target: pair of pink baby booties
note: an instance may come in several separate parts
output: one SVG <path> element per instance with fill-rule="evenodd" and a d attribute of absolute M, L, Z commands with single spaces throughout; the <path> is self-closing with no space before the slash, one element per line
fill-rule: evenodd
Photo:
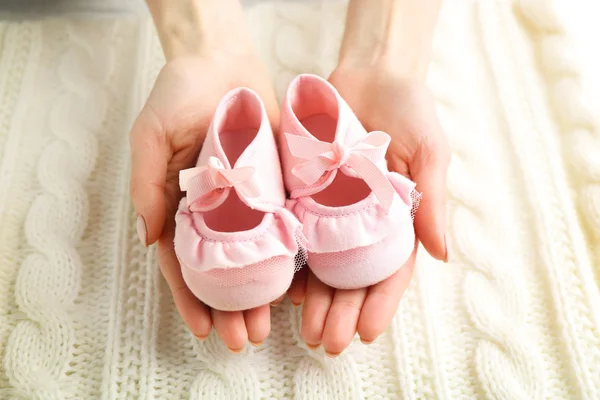
<path fill-rule="evenodd" d="M 290 85 L 282 105 L 279 149 L 275 140 L 261 99 L 251 89 L 241 88 L 230 91 L 218 105 L 196 166 L 180 172 L 180 187 L 186 194 L 180 203 L 176 218 L 175 248 L 186 284 L 201 301 L 216 309 L 227 311 L 244 310 L 270 303 L 285 294 L 297 269 L 305 263 L 322 282 L 338 289 L 352 289 L 370 286 L 394 274 L 407 260 L 414 248 L 415 238 L 412 219 L 418 198 L 412 181 L 399 174 L 388 171 L 384 157 L 391 138 L 386 133 L 378 131 L 367 133 L 354 114 L 332 85 L 320 77 L 306 74 L 296 77 Z"/>

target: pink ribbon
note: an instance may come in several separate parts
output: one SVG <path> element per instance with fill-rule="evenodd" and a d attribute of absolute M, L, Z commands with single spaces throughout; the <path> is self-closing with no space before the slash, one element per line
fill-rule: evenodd
<path fill-rule="evenodd" d="M 259 196 L 259 191 L 254 183 L 253 177 L 255 170 L 253 167 L 244 167 L 232 169 L 226 169 L 220 160 L 215 157 L 209 157 L 208 166 L 196 167 L 180 171 L 179 178 L 179 182 L 181 190 L 186 192 L 187 204 L 191 211 L 207 211 L 216 207 L 221 199 L 225 188 L 234 188 L 239 195 L 249 198 L 254 198 Z"/>
<path fill-rule="evenodd" d="M 308 186 L 315 184 L 325 173 L 338 169 L 350 169 L 366 182 L 386 211 L 389 211 L 392 204 L 395 191 L 385 174 L 377 165 L 385 162 L 385 155 L 391 139 L 389 135 L 380 131 L 374 131 L 365 136 L 362 140 L 350 147 L 346 147 L 336 141 L 332 143 L 320 141 L 315 138 L 310 138 L 286 133 L 288 146 L 293 156 L 307 161 L 297 165 L 292 169 L 292 173 Z"/>

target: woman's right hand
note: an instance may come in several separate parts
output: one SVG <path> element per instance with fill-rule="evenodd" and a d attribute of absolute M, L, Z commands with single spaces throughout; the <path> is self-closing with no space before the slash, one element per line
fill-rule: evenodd
<path fill-rule="evenodd" d="M 157 242 L 160 268 L 169 286 L 177 308 L 183 319 L 195 336 L 200 339 L 207 338 L 213 324 L 223 342 L 234 352 L 241 351 L 248 340 L 255 344 L 263 342 L 270 331 L 270 305 L 242 312 L 225 312 L 210 309 L 193 295 L 184 282 L 179 263 L 174 251 L 174 217 L 181 195 L 178 185 L 179 171 L 194 166 L 218 102 L 231 89 L 243 86 L 251 88 L 258 93 L 263 100 L 272 125 L 278 127 L 279 109 L 267 70 L 257 56 L 249 52 L 228 52 L 220 50 L 199 55 L 175 57 L 164 66 L 145 105 L 133 125 L 130 136 L 132 162 L 131 179 L 131 195 L 138 217 L 137 226 L 140 237 L 145 246 Z"/>

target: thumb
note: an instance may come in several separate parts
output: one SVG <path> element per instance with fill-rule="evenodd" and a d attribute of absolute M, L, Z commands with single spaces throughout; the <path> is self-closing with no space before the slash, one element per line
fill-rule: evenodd
<path fill-rule="evenodd" d="M 446 175 L 450 157 L 450 153 L 446 139 L 440 128 L 440 133 L 426 138 L 419 146 L 416 154 L 409 166 L 410 174 L 416 185 L 416 190 L 422 193 L 420 204 L 415 216 L 415 229 L 417 237 L 433 258 L 447 262 L 448 258 L 446 235 L 445 207 L 446 203 Z"/>
<path fill-rule="evenodd" d="M 156 113 L 150 107 L 145 106 L 134 123 L 130 135 L 130 143 L 132 163 L 130 182 L 130 192 L 134 207 L 138 216 L 136 226 L 138 234 L 144 246 L 151 245 L 158 239 L 162 232 L 166 216 L 165 189 L 167 170 L 168 151 L 169 147 L 164 129 Z"/>

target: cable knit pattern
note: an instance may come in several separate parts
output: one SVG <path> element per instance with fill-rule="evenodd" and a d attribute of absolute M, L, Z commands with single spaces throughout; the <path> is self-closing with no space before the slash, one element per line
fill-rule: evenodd
<path fill-rule="evenodd" d="M 478 154 L 486 154 L 485 146 L 494 143 L 490 141 L 476 147 L 466 143 L 454 143 L 452 147 L 455 156 L 449 169 L 449 185 L 453 209 L 450 220 L 455 240 L 452 249 L 460 260 L 465 262 L 467 269 L 463 283 L 465 307 L 474 326 L 481 334 L 473 353 L 477 376 L 487 397 L 498 399 L 544 399 L 542 367 L 538 349 L 527 333 L 526 321 L 527 307 L 525 284 L 520 273 L 519 261 L 495 246 L 494 242 L 500 237 L 504 238 L 503 248 L 514 248 L 516 244 L 511 234 L 512 225 L 493 211 L 504 206 L 510 201 L 505 192 L 497 191 L 504 185 L 498 185 L 499 177 L 493 179 L 495 172 Z M 494 15 L 481 4 L 482 24 L 491 23 L 488 19 Z M 473 129 L 483 128 L 483 124 L 477 122 L 477 115 L 467 115 L 462 120 L 473 121 Z M 488 32 L 483 32 L 483 39 L 487 39 Z M 463 226 L 468 226 L 470 230 L 464 231 Z M 511 265 L 511 269 L 505 268 L 506 264 Z"/>
<path fill-rule="evenodd" d="M 428 82 L 435 96 L 441 123 L 450 140 L 453 156 L 448 176 L 449 265 L 437 262 L 420 249 L 415 275 L 388 330 L 369 346 L 357 340 L 338 359 L 328 359 L 322 349 L 309 350 L 300 338 L 301 312 L 287 301 L 272 309 L 272 333 L 261 347 L 248 346 L 241 354 L 229 354 L 214 330 L 206 341 L 198 342 L 184 326 L 158 267 L 156 249 L 142 247 L 135 231 L 135 214 L 128 195 L 129 163 L 128 132 L 164 62 L 158 39 L 148 16 L 105 15 L 103 19 L 65 17 L 20 23 L 0 22 L 0 298 L 0 398 L 155 399 L 399 399 L 600 399 L 600 302 L 593 272 L 598 263 L 600 166 L 597 116 L 582 107 L 578 68 L 586 61 L 573 55 L 568 43 L 569 26 L 563 26 L 549 0 L 483 1 L 460 0 L 442 3 Z M 247 14 L 260 54 L 268 64 L 280 99 L 293 75 L 306 71 L 327 76 L 335 65 L 344 21 L 344 2 L 281 2 L 248 6 Z"/>
<path fill-rule="evenodd" d="M 504 3 L 498 1 L 495 5 L 484 3 L 494 9 L 486 15 L 496 15 L 499 21 L 504 21 L 506 35 L 513 47 L 497 42 L 498 35 L 488 35 L 493 40 L 487 43 L 491 65 L 498 80 L 498 90 L 508 125 L 513 126 L 515 153 L 531 186 L 529 193 L 530 203 L 536 205 L 536 221 L 547 229 L 539 231 L 540 239 L 556 241 L 556 245 L 543 251 L 542 257 L 546 259 L 549 277 L 555 293 L 558 313 L 566 322 L 563 326 L 567 350 L 579 381 L 581 397 L 592 398 L 600 392 L 598 387 L 599 377 L 589 374 L 589 365 L 599 365 L 600 339 L 599 311 L 600 301 L 597 289 L 594 285 L 591 265 L 581 232 L 576 224 L 572 207 L 566 198 L 567 186 L 563 174 L 551 173 L 558 170 L 558 149 L 551 136 L 540 134 L 547 127 L 534 101 L 536 94 L 532 83 L 531 71 L 524 68 L 523 58 L 514 53 L 524 50 L 518 44 L 517 29 Z M 548 8 L 550 4 L 540 5 L 539 0 L 520 4 L 523 9 L 531 8 L 541 26 L 547 29 L 554 18 Z M 517 134 L 517 122 L 532 133 L 524 138 Z M 493 19 L 487 19 L 481 21 L 488 33 L 494 25 Z M 509 97 L 519 99 L 515 102 L 508 101 Z"/>
<path fill-rule="evenodd" d="M 25 233 L 29 244 L 34 251 L 27 256 L 21 265 L 15 286 L 16 303 L 28 319 L 17 324 L 10 336 L 6 351 L 5 362 L 10 381 L 18 393 L 40 399 L 62 398 L 69 395 L 69 378 L 66 374 L 72 356 L 75 332 L 69 312 L 70 305 L 76 300 L 80 286 L 82 262 L 77 247 L 87 223 L 88 213 L 87 194 L 83 186 L 96 162 L 97 149 L 94 131 L 102 121 L 108 105 L 103 92 L 103 85 L 110 67 L 110 56 L 99 61 L 94 59 L 95 53 L 89 39 L 68 32 L 72 46 L 63 54 L 57 74 L 66 92 L 57 98 L 50 112 L 47 126 L 53 136 L 38 160 L 37 177 L 42 190 L 32 203 L 25 222 Z M 99 73 L 95 77 L 81 74 L 91 70 L 86 65 L 94 66 L 91 71 Z"/>
<path fill-rule="evenodd" d="M 200 344 L 193 338 L 196 353 L 199 360 L 206 367 L 193 383 L 190 389 L 191 399 L 215 398 L 252 399 L 260 397 L 259 383 L 256 370 L 250 363 L 251 357 L 245 357 L 241 359 L 231 354 L 214 334 L 206 343 Z"/>
<path fill-rule="evenodd" d="M 292 331 L 297 344 L 305 350 L 304 356 L 298 361 L 294 378 L 294 398 L 299 399 L 328 398 L 360 398 L 362 382 L 351 354 L 343 354 L 335 359 L 329 359 L 325 354 L 322 347 L 315 351 L 309 350 L 304 343 L 300 335 L 301 319 L 301 312 L 299 308 L 292 313 Z"/>
<path fill-rule="evenodd" d="M 573 54 L 569 41 L 569 35 L 554 10 L 552 1 L 544 0 L 522 1 L 516 3 L 516 11 L 524 18 L 535 49 L 542 75 L 548 86 L 551 104 L 558 121 L 563 140 L 567 148 L 566 155 L 572 167 L 572 175 L 578 195 L 580 218 L 584 226 L 588 228 L 588 238 L 596 263 L 600 263 L 600 188 L 600 113 L 592 113 L 592 108 L 583 101 L 581 76 L 577 66 L 577 55 Z M 600 286 L 600 274 L 595 277 Z"/>
<path fill-rule="evenodd" d="M 35 169 L 17 165 L 20 145 L 29 136 L 19 134 L 23 124 L 21 123 L 26 107 L 18 99 L 32 95 L 33 85 L 32 78 L 34 67 L 28 60 L 39 58 L 39 27 L 32 24 L 24 24 L 20 29 L 14 26 L 3 27 L 1 37 L 3 41 L 2 53 L 0 57 L 0 155 L 0 193 L 7 193 L 15 187 L 28 185 L 24 182 L 18 182 L 21 176 L 17 173 Z M 5 355 L 7 340 L 19 315 L 13 311 L 18 307 L 15 303 L 14 289 L 17 273 L 16 263 L 21 261 L 22 256 L 17 256 L 15 252 L 22 238 L 14 232 L 21 231 L 29 203 L 24 201 L 13 207 L 8 196 L 0 196 L 0 233 L 0 352 Z M 5 363 L 0 363 L 0 397 L 5 397 L 3 388 L 9 387 Z M 33 154 L 40 150 L 38 145 L 29 147 Z"/>

